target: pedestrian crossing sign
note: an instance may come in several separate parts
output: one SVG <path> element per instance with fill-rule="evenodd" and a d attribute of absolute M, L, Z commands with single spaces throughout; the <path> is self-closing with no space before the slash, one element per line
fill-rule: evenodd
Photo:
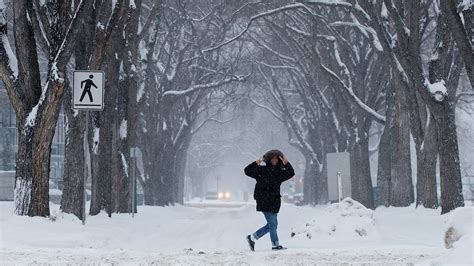
<path fill-rule="evenodd" d="M 78 110 L 92 110 L 99 111 L 103 110 L 104 106 L 104 72 L 100 71 L 92 71 L 83 70 L 79 71 L 74 71 L 73 78 L 73 109 Z"/>

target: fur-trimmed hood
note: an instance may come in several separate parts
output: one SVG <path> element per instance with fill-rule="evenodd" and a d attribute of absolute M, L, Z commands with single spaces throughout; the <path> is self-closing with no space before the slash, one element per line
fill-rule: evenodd
<path fill-rule="evenodd" d="M 284 156 L 282 152 L 276 149 L 266 152 L 263 156 L 263 161 L 267 164 L 269 164 L 271 159 L 276 156 L 279 160 L 280 161 L 282 161 L 278 158 L 281 156 L 282 157 Z"/>

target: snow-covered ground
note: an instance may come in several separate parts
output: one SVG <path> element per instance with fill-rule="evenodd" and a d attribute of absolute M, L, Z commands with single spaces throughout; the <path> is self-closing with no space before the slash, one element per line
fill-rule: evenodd
<path fill-rule="evenodd" d="M 104 214 L 89 218 L 85 226 L 74 216 L 60 213 L 57 205 L 52 205 L 52 219 L 23 217 L 13 215 L 13 202 L 0 202 L 0 265 L 21 264 L 43 264 L 90 263 L 111 265 L 164 264 L 196 265 L 207 264 L 257 265 L 356 264 L 372 263 L 381 265 L 392 264 L 411 264 L 462 263 L 473 266 L 472 219 L 473 207 L 459 209 L 447 215 L 439 216 L 439 211 L 420 208 L 379 208 L 373 212 L 352 201 L 327 206 L 307 207 L 283 205 L 279 217 L 279 241 L 290 249 L 282 251 L 272 251 L 268 235 L 256 242 L 256 252 L 250 252 L 244 237 L 264 224 L 263 214 L 256 212 L 253 204 L 220 206 L 216 208 L 179 206 L 169 207 L 139 207 L 139 213 L 133 218 L 127 214 L 114 214 L 111 219 Z M 449 226 L 454 226 L 462 237 L 449 249 L 444 248 L 444 233 Z"/>

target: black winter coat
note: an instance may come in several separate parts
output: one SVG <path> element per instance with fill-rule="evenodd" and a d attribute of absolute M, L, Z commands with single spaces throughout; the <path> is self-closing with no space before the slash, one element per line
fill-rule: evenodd
<path fill-rule="evenodd" d="M 290 163 L 284 165 L 280 163 L 273 167 L 269 162 L 266 166 L 261 166 L 254 162 L 245 167 L 244 171 L 246 175 L 253 178 L 257 181 L 254 192 L 254 198 L 257 203 L 257 211 L 278 213 L 281 205 L 280 187 L 281 183 L 288 180 L 294 176 L 294 170 Z"/>

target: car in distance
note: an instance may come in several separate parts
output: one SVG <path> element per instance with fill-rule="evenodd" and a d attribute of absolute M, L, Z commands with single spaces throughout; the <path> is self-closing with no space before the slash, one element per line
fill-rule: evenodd
<path fill-rule="evenodd" d="M 229 200 L 231 196 L 231 193 L 227 191 L 222 191 L 218 192 L 214 191 L 208 191 L 207 193 L 206 191 L 205 198 L 207 200 Z"/>

